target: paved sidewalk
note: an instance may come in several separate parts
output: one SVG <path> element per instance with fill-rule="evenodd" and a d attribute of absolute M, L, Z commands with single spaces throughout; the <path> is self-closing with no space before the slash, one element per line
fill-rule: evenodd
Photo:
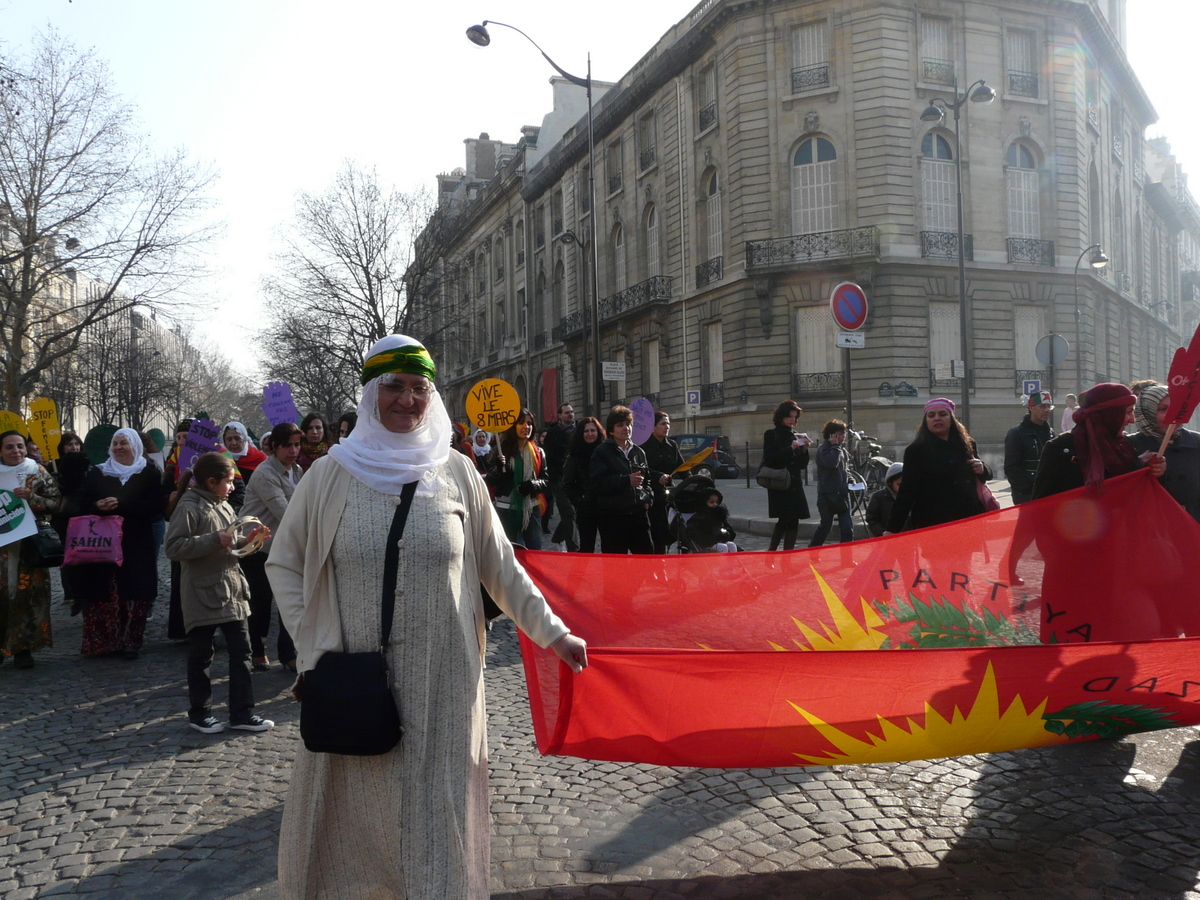
<path fill-rule="evenodd" d="M 1078 898 L 1084 900 L 1200 900 L 1200 733 L 1193 727 L 1062 748 L 887 765 L 748 770 L 678 769 L 539 756 L 533 746 L 527 700 L 513 623 L 501 619 L 490 634 L 486 674 L 493 801 L 493 897 L 503 900 L 791 898 Z M 289 676 L 280 669 L 254 676 L 259 712 L 279 723 L 271 733 L 201 735 L 185 727 L 185 650 L 165 640 L 165 603 L 156 608 L 146 649 L 138 661 L 81 659 L 79 621 L 54 606 L 55 648 L 41 653 L 32 672 L 0 667 L 0 896 L 7 900 L 76 896 L 170 900 L 274 900 L 278 895 L 275 856 L 281 809 L 297 738 L 297 707 L 288 697 Z M 224 659 L 217 655 L 215 697 L 225 698 Z"/>

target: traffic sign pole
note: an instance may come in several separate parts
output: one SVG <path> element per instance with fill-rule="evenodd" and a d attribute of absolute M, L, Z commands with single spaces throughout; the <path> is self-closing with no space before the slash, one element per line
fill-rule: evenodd
<path fill-rule="evenodd" d="M 835 321 L 844 331 L 854 332 L 861 328 L 868 318 L 869 306 L 865 293 L 860 286 L 852 282 L 842 282 L 834 287 L 830 296 L 830 310 Z M 847 346 L 844 350 L 843 371 L 846 395 L 846 414 L 848 428 L 853 422 L 853 418 L 851 349 Z"/>

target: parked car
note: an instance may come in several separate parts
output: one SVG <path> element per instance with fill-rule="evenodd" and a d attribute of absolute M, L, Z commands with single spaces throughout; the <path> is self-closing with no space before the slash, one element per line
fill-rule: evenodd
<path fill-rule="evenodd" d="M 708 446 L 715 446 L 715 453 L 681 475 L 704 475 L 711 478 L 737 479 L 741 473 L 739 465 L 732 451 L 729 439 L 723 435 L 695 434 L 677 434 L 673 432 L 669 436 L 678 443 L 682 455 L 685 460 Z"/>

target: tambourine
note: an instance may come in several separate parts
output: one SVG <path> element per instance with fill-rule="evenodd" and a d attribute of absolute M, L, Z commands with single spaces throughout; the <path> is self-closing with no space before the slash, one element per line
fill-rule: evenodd
<path fill-rule="evenodd" d="M 237 519 L 225 529 L 225 533 L 231 535 L 234 539 L 234 544 L 228 551 L 237 557 L 249 556 L 260 549 L 267 538 L 268 534 L 263 522 L 254 517 L 244 516 Z M 253 537 L 247 538 L 255 529 L 259 530 Z"/>

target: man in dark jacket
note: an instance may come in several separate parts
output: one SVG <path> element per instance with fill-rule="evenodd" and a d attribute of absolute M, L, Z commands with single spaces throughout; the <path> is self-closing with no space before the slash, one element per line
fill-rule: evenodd
<path fill-rule="evenodd" d="M 1010 484 L 1013 504 L 1021 504 L 1032 499 L 1033 487 L 1042 450 L 1056 434 L 1049 422 L 1054 406 L 1050 393 L 1042 391 L 1031 394 L 1028 399 L 1028 412 L 1021 423 L 1008 431 L 1005 441 L 1004 473 Z"/>
<path fill-rule="evenodd" d="M 574 411 L 570 402 L 559 405 L 557 422 L 546 430 L 543 447 L 546 458 L 546 477 L 552 487 L 552 503 L 548 504 L 547 511 L 543 521 L 548 524 L 553 508 L 557 505 L 560 521 L 551 538 L 552 543 L 565 542 L 570 552 L 578 552 L 579 546 L 575 531 L 574 509 L 561 484 L 564 468 L 575 426 Z"/>

